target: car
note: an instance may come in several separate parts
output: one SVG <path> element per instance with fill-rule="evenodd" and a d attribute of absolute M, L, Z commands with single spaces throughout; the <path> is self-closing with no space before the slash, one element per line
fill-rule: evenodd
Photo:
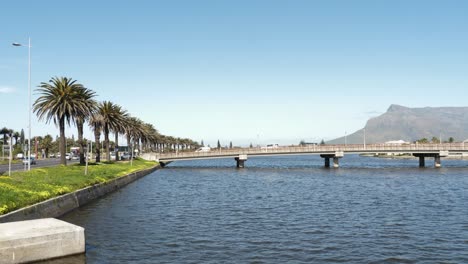
<path fill-rule="evenodd" d="M 16 156 L 17 159 L 23 159 L 24 158 L 24 154 L 22 153 L 18 153 Z"/>
<path fill-rule="evenodd" d="M 29 159 L 26 157 L 25 157 L 22 162 L 23 164 L 27 165 L 29 162 L 31 165 L 36 164 L 36 161 L 34 157 L 30 157 Z"/>
<path fill-rule="evenodd" d="M 209 147 L 201 147 L 198 149 L 194 151 L 197 152 L 207 152 L 211 151 L 211 148 Z"/>
<path fill-rule="evenodd" d="M 129 160 L 131 157 L 129 153 L 124 153 L 121 155 L 121 159 L 124 160 Z"/>
<path fill-rule="evenodd" d="M 110 160 L 116 160 L 116 156 L 115 153 L 111 153 L 110 156 Z"/>
<path fill-rule="evenodd" d="M 77 155 L 72 155 L 71 158 L 71 160 L 79 160 L 79 156 Z"/>
<path fill-rule="evenodd" d="M 65 159 L 67 160 L 71 160 L 72 156 L 68 153 L 66 153 Z"/>
<path fill-rule="evenodd" d="M 56 156 L 57 158 L 61 158 L 61 154 L 59 153 L 57 153 Z"/>
<path fill-rule="evenodd" d="M 55 154 L 51 153 L 53 154 L 49 154 L 49 158 L 55 158 Z"/>

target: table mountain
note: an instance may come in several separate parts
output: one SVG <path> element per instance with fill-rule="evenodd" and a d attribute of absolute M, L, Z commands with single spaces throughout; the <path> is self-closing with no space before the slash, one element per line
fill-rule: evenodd
<path fill-rule="evenodd" d="M 468 138 L 468 107 L 436 107 L 410 108 L 398 105 L 391 105 L 385 113 L 377 117 L 372 118 L 367 121 L 365 128 L 359 130 L 347 136 L 346 141 L 349 144 L 358 144 L 363 143 L 364 131 L 366 136 L 366 143 L 381 143 L 393 140 L 402 140 L 411 142 L 423 138 L 430 140 L 434 137 L 438 138 L 442 135 L 442 140 L 445 141 L 451 136 L 456 141 L 462 141 Z M 344 137 L 325 142 L 328 144 L 343 144 L 345 141 Z"/>

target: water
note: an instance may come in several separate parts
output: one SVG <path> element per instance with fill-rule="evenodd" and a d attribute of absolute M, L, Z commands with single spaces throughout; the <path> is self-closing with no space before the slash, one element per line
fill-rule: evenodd
<path fill-rule="evenodd" d="M 286 157 L 249 158 L 244 169 L 236 169 L 234 159 L 176 162 L 139 180 L 116 192 L 64 216 L 63 220 L 86 227 L 87 254 L 58 260 L 49 263 L 286 263 L 437 263 L 468 263 L 468 161 L 442 160 L 442 168 L 418 168 L 418 159 L 393 160 L 348 156 L 341 159 L 340 169 L 323 169 L 323 160 L 315 156 L 290 156 Z M 428 158 L 427 165 L 432 165 Z"/>

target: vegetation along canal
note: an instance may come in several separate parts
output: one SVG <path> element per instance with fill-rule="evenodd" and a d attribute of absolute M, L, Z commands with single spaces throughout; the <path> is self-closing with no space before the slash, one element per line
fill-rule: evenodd
<path fill-rule="evenodd" d="M 444 160 L 442 168 L 418 168 L 415 159 L 394 160 L 352 156 L 346 156 L 339 169 L 324 169 L 322 160 L 315 156 L 249 158 L 245 169 L 235 169 L 231 159 L 176 162 L 141 179 L 114 193 L 64 216 L 63 220 L 82 226 L 86 229 L 87 255 L 68 258 L 71 263 L 251 263 L 305 263 L 328 262 L 362 263 L 390 261 L 408 263 L 427 262 L 431 263 L 440 262 L 467 263 L 468 259 L 468 160 Z"/>

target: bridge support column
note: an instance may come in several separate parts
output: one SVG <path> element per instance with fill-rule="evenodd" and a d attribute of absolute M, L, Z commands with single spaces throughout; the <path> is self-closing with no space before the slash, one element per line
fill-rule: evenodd
<path fill-rule="evenodd" d="M 425 167 L 425 157 L 423 156 L 419 156 L 419 167 Z"/>
<path fill-rule="evenodd" d="M 434 167 L 436 168 L 440 168 L 441 166 L 441 160 L 439 155 L 436 155 L 434 158 Z"/>
<path fill-rule="evenodd" d="M 235 158 L 236 162 L 237 169 L 238 168 L 244 168 L 244 164 L 247 159 L 247 155 L 245 154 L 241 154 L 243 155 L 238 155 L 240 156 Z"/>
<path fill-rule="evenodd" d="M 447 157 L 448 155 L 448 151 L 438 151 L 440 152 L 426 153 L 415 153 L 412 155 L 419 158 L 419 165 L 420 167 L 424 167 L 425 165 L 425 158 L 428 157 L 434 157 L 434 167 L 437 168 L 441 167 L 441 157 Z"/>
<path fill-rule="evenodd" d="M 338 151 L 333 154 L 321 154 L 320 157 L 324 158 L 324 167 L 326 168 L 330 168 L 330 159 L 333 158 L 333 166 L 334 168 L 338 168 L 339 166 L 339 158 L 343 157 L 344 155 L 342 151 Z"/>
<path fill-rule="evenodd" d="M 339 158 L 338 157 L 334 157 L 333 160 L 333 166 L 334 168 L 338 168 L 339 166 Z"/>

